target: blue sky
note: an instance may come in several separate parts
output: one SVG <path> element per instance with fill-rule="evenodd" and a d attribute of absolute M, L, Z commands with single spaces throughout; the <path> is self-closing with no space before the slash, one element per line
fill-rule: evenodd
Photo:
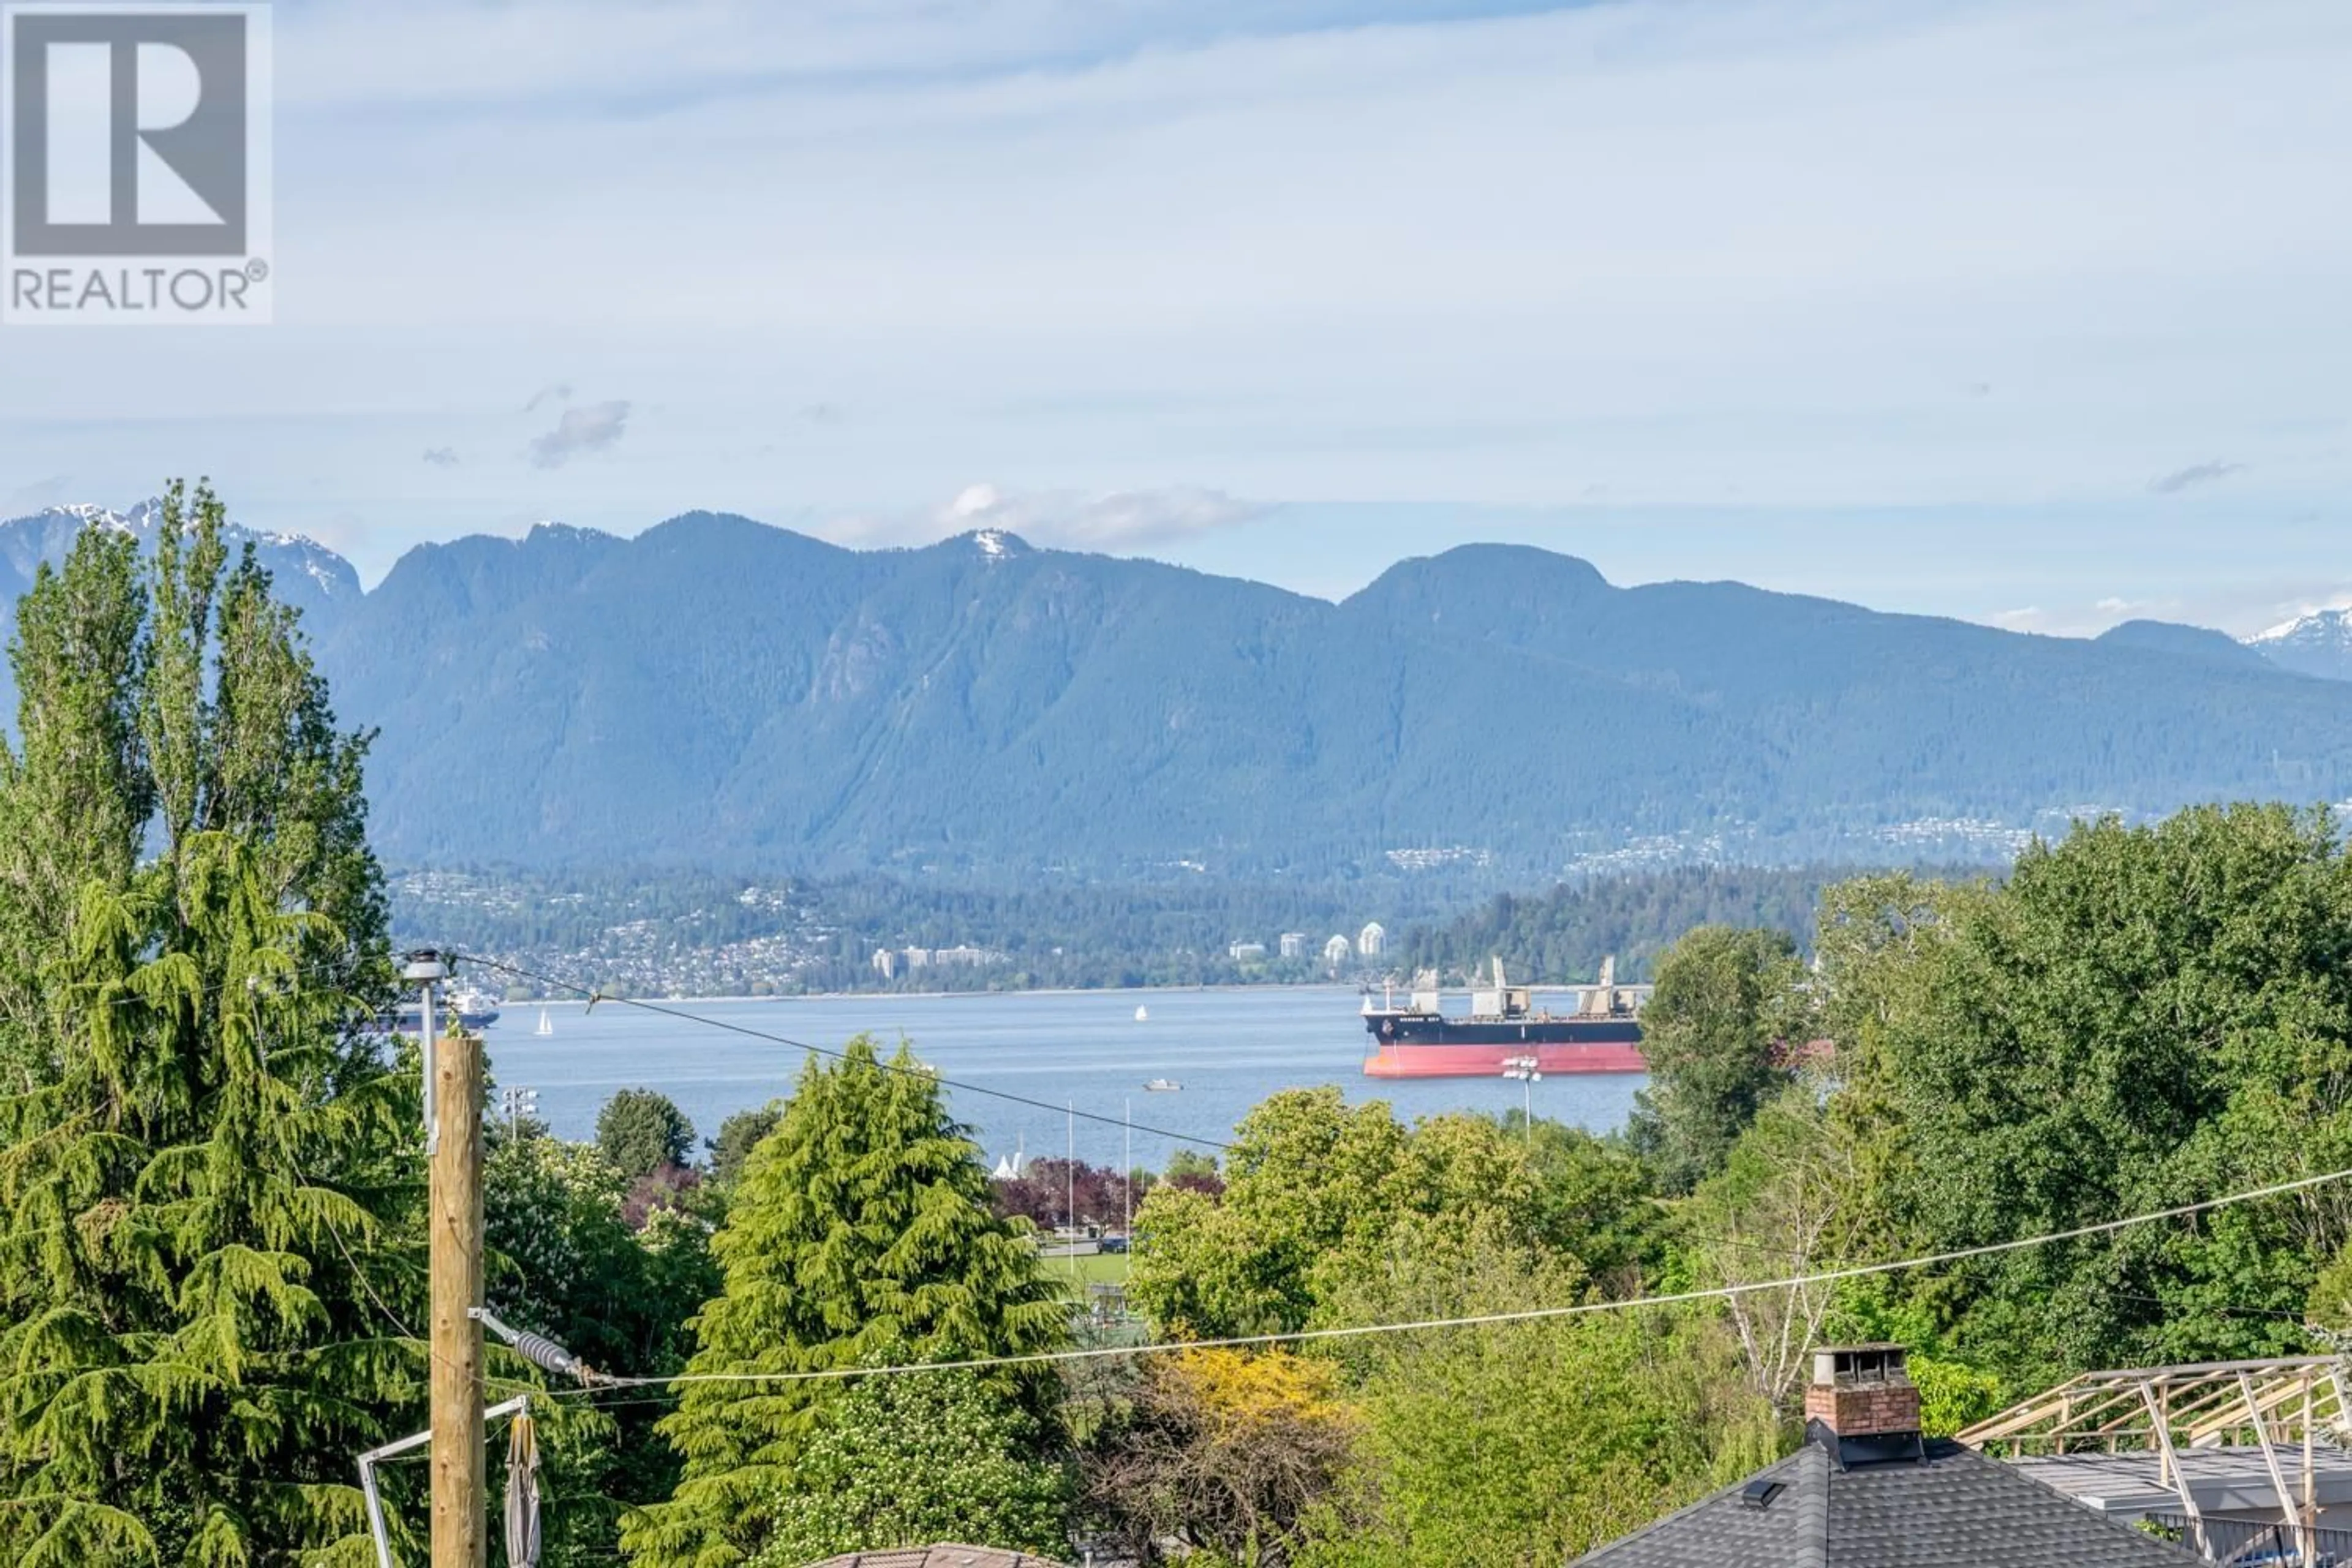
<path fill-rule="evenodd" d="M 2252 630 L 2308 606 L 2352 601 L 2352 9 L 2330 0 L 1639 1 L 1579 5 L 1189 0 L 285 0 L 277 14 L 277 325 L 255 331 L 0 331 L 0 515 L 62 500 L 129 500 L 171 472 L 211 472 L 247 521 L 321 537 L 375 577 L 415 542 L 558 519 L 628 532 L 690 506 L 733 510 L 852 543 L 918 543 L 976 523 L 1343 594 L 1397 558 L 1473 538 L 1519 539 L 1589 556 L 1616 581 L 1723 576 L 2039 630 L 2082 633 L 2142 613 Z"/>

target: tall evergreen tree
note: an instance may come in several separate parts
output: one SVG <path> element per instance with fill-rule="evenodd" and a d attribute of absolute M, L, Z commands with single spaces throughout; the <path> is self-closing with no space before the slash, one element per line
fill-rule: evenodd
<path fill-rule="evenodd" d="M 837 1066 L 812 1058 L 778 1128 L 751 1152 L 713 1248 L 725 1277 L 724 1291 L 699 1313 L 688 1376 L 815 1372 L 900 1361 L 949 1360 L 1035 1352 L 1062 1342 L 1066 1311 L 1043 1271 L 1024 1223 L 996 1217 L 979 1150 L 949 1114 L 940 1088 L 904 1049 L 887 1066 L 861 1036 Z M 662 1428 L 683 1458 L 685 1478 L 673 1499 L 625 1522 L 624 1546 L 638 1563 L 716 1568 L 752 1559 L 776 1531 L 778 1500 L 823 1482 L 812 1449 L 847 1383 L 833 1379 L 793 1383 L 690 1382 Z M 1050 1380 L 1031 1367 L 978 1380 L 977 1386 L 1033 1417 L 1045 1415 Z M 908 1544 L 868 1540 L 868 1548 Z"/>
<path fill-rule="evenodd" d="M 415 1417 L 422 1369 L 394 1320 L 415 1314 L 415 1085 L 386 1068 L 360 1026 L 390 974 L 380 876 L 366 848 L 360 771 L 366 738 L 338 731 L 295 626 L 250 557 L 228 563 L 218 500 L 173 487 L 151 561 L 125 536 L 93 529 L 25 595 L 11 651 L 21 697 L 17 748 L 0 750 L 0 1037 L 7 1069 L 0 1123 L 0 1556 L 12 1563 L 160 1563 L 215 1565 L 291 1562 L 362 1528 L 350 1457 Z"/>

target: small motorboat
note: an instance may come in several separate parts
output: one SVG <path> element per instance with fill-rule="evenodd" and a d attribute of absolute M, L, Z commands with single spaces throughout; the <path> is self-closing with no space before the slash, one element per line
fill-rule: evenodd
<path fill-rule="evenodd" d="M 1144 1087 L 1150 1092 L 1172 1092 L 1181 1091 L 1182 1085 L 1178 1081 L 1163 1078 L 1156 1078 L 1147 1081 Z"/>

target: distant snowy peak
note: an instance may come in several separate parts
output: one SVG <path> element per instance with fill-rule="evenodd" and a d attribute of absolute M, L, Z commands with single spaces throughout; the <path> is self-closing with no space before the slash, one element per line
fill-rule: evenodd
<path fill-rule="evenodd" d="M 2247 638 L 2250 645 L 2345 646 L 2352 643 L 2352 608 L 2328 608 L 2301 616 Z"/>
<path fill-rule="evenodd" d="M 1002 528 L 982 528 L 963 536 L 982 556 L 992 561 L 1003 560 L 1031 552 L 1032 547 L 1018 535 Z"/>
<path fill-rule="evenodd" d="M 0 561 L 26 584 L 42 562 L 59 565 L 81 531 L 95 527 L 124 534 L 151 548 L 163 521 L 161 499 L 150 498 L 122 510 L 93 503 L 62 504 L 0 523 Z M 250 542 L 286 597 L 308 609 L 358 601 L 362 591 L 355 571 L 341 554 L 306 536 L 251 528 L 231 521 L 224 533 L 232 551 Z"/>
<path fill-rule="evenodd" d="M 2302 616 L 2248 638 L 2247 645 L 2282 667 L 2298 673 L 2335 679 L 2352 680 L 2352 608 L 2327 608 Z"/>

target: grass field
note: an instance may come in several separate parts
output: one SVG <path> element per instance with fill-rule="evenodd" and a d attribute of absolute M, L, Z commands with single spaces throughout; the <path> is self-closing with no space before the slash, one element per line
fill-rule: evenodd
<path fill-rule="evenodd" d="M 1080 1291 L 1094 1284 L 1125 1285 L 1128 1281 L 1130 1255 L 1097 1253 L 1075 1257 L 1048 1256 L 1041 1259 L 1045 1277 L 1050 1279 L 1069 1283 L 1075 1280 L 1075 1288 Z"/>

